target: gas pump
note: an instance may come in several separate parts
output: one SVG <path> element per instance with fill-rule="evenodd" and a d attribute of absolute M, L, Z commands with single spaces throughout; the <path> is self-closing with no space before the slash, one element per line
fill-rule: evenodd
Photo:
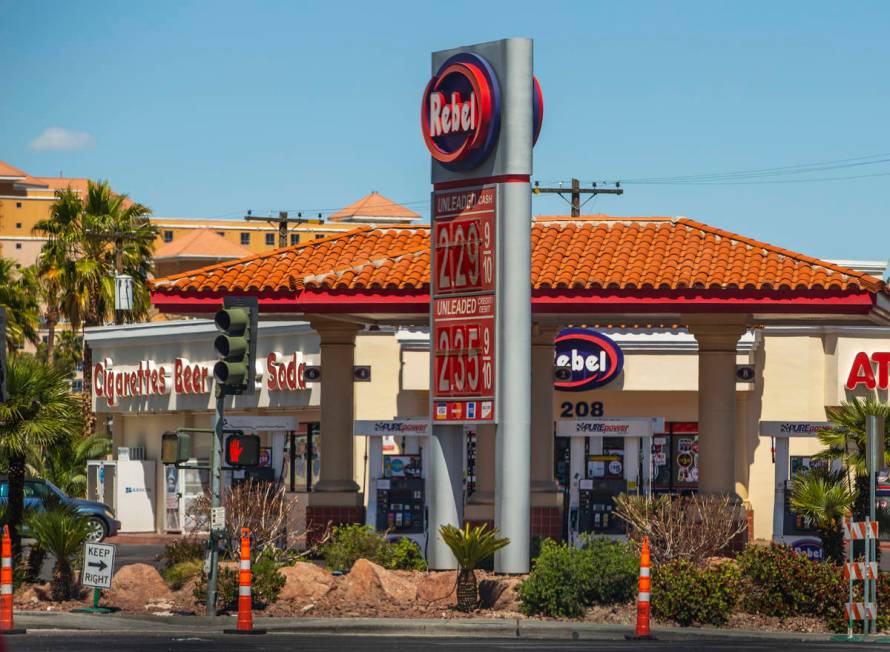
<path fill-rule="evenodd" d="M 392 535 L 413 539 L 424 551 L 426 540 L 426 522 L 425 459 L 430 428 L 428 419 L 398 419 L 387 421 L 354 421 L 354 435 L 368 438 L 368 480 L 366 492 L 366 524 L 382 532 L 388 532 Z"/>
<path fill-rule="evenodd" d="M 663 430 L 663 419 L 645 418 L 605 418 L 580 420 L 561 420 L 557 422 L 557 437 L 569 439 L 569 508 L 567 512 L 569 542 L 580 546 L 580 535 L 586 532 L 616 537 L 623 536 L 623 524 L 614 514 L 614 497 L 622 493 L 647 494 L 651 493 L 652 465 L 652 432 Z"/>
<path fill-rule="evenodd" d="M 815 438 L 820 431 L 833 426 L 830 422 L 795 422 L 761 421 L 760 426 L 760 436 L 772 437 L 774 450 L 775 482 L 775 494 L 773 514 L 773 539 L 778 543 L 787 545 L 815 560 L 821 560 L 823 556 L 822 545 L 815 528 L 791 509 L 790 502 L 791 486 L 796 474 L 815 468 L 820 464 L 809 455 L 790 456 L 790 439 L 795 438 Z"/>

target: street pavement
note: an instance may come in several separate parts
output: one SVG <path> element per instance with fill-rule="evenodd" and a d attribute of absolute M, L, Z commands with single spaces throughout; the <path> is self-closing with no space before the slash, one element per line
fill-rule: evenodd
<path fill-rule="evenodd" d="M 679 641 L 622 641 L 572 640 L 558 641 L 511 639 L 435 638 L 320 635 L 303 635 L 284 633 L 272 633 L 261 636 L 236 636 L 220 634 L 166 634 L 161 631 L 138 635 L 115 633 L 43 631 L 6 639 L 9 652 L 39 652 L 64 650 L 68 652 L 94 652 L 98 649 L 118 649 L 132 651 L 158 652 L 166 650 L 273 650 L 309 652 L 338 651 L 348 648 L 365 652 L 419 651 L 424 652 L 450 651 L 463 652 L 594 650 L 600 652 L 635 650 L 656 650 L 668 652 L 699 652 L 709 650 L 738 650 L 742 651 L 781 650 L 792 652 L 840 650 L 867 650 L 876 648 L 874 644 L 855 644 L 836 642 L 703 639 Z"/>

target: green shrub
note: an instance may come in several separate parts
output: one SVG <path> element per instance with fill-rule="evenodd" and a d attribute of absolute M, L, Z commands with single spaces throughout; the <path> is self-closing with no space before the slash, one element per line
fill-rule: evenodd
<path fill-rule="evenodd" d="M 162 573 L 164 579 L 170 586 L 174 590 L 178 590 L 191 579 L 197 577 L 203 573 L 203 560 L 192 560 L 177 563 L 164 569 Z"/>
<path fill-rule="evenodd" d="M 427 571 L 427 565 L 422 551 L 416 542 L 407 538 L 401 538 L 393 542 L 385 543 L 379 553 L 379 563 L 387 569 L 396 570 L 404 570 Z"/>
<path fill-rule="evenodd" d="M 284 577 L 279 571 L 279 566 L 273 559 L 262 557 L 252 565 L 252 604 L 254 608 L 262 608 L 275 602 L 286 581 Z M 217 586 L 218 595 L 217 604 L 218 609 L 236 608 L 237 604 L 239 581 L 239 570 L 227 568 L 220 571 Z M 193 592 L 195 600 L 202 604 L 206 603 L 207 594 L 206 577 L 201 574 Z"/>
<path fill-rule="evenodd" d="M 604 604 L 624 603 L 634 599 L 638 585 L 639 569 L 639 556 L 635 548 L 629 543 L 594 537 L 586 537 L 581 549 L 565 544 L 558 544 L 549 539 L 542 541 L 540 554 L 534 560 L 531 574 L 519 589 L 523 612 L 529 615 L 539 614 L 558 617 L 575 617 L 583 615 L 588 607 L 595 603 Z"/>
<path fill-rule="evenodd" d="M 843 616 L 843 603 L 846 602 L 848 586 L 842 575 L 842 569 L 830 563 L 813 562 L 803 554 L 795 553 L 791 548 L 774 544 L 769 546 L 749 546 L 736 558 L 743 581 L 741 605 L 746 612 L 782 618 L 799 615 L 817 616 L 828 620 Z"/>
<path fill-rule="evenodd" d="M 598 571 L 593 565 L 593 556 L 568 544 L 545 540 L 541 546 L 541 553 L 533 562 L 532 570 L 528 578 L 519 588 L 522 611 L 528 615 L 538 614 L 556 617 L 578 617 L 584 614 L 591 601 L 595 577 Z"/>
<path fill-rule="evenodd" d="M 349 570 L 357 560 L 362 558 L 370 560 L 376 559 L 385 540 L 384 536 L 369 526 L 353 524 L 334 526 L 330 539 L 320 548 L 319 553 L 327 567 L 332 570 Z"/>
<path fill-rule="evenodd" d="M 158 558 L 163 564 L 166 569 L 181 563 L 194 561 L 203 560 L 207 552 L 207 544 L 206 540 L 191 536 L 185 536 L 176 539 L 171 542 L 166 544 L 163 551 Z"/>
<path fill-rule="evenodd" d="M 583 539 L 583 552 L 591 557 L 591 564 L 598 570 L 592 580 L 592 592 L 590 598 L 593 603 L 606 604 L 625 603 L 635 598 L 638 589 L 640 556 L 636 548 L 628 542 L 588 536 Z"/>
<path fill-rule="evenodd" d="M 652 576 L 651 604 L 653 613 L 657 617 L 673 621 L 682 626 L 707 624 L 720 626 L 726 623 L 736 604 L 736 598 L 740 583 L 739 570 L 733 562 L 726 562 L 713 566 L 697 566 L 685 560 L 675 560 L 657 565 Z"/>
<path fill-rule="evenodd" d="M 358 559 L 366 559 L 391 570 L 426 570 L 426 564 L 422 552 L 415 542 L 406 538 L 401 538 L 393 542 L 388 541 L 385 533 L 381 533 L 367 525 L 347 524 L 334 527 L 331 538 L 320 548 L 319 553 L 329 570 L 349 570 Z"/>

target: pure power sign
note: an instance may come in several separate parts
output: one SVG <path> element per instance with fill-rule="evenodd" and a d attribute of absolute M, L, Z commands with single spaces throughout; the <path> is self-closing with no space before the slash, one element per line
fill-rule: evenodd
<path fill-rule="evenodd" d="M 114 565 L 116 546 L 111 544 L 91 543 L 85 543 L 84 550 L 82 580 L 82 585 L 97 588 L 111 588 Z"/>

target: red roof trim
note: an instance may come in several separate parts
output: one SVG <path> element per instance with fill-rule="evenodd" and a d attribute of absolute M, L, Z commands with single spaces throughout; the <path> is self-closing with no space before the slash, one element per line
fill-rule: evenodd
<path fill-rule="evenodd" d="M 535 290 L 532 294 L 533 312 L 541 314 L 559 314 L 639 312 L 663 313 L 689 310 L 696 312 L 747 312 L 853 314 L 868 314 L 876 298 L 866 291 L 846 291 L 812 290 L 803 294 L 798 290 L 755 291 L 751 290 L 651 290 Z M 317 290 L 307 289 L 301 292 L 276 292 L 266 291 L 257 293 L 262 313 L 360 313 L 421 314 L 429 311 L 429 293 L 410 290 L 382 290 L 371 292 L 343 290 Z M 187 292 L 172 294 L 153 291 L 150 300 L 160 311 L 173 313 L 210 312 L 217 310 L 228 293 Z"/>

